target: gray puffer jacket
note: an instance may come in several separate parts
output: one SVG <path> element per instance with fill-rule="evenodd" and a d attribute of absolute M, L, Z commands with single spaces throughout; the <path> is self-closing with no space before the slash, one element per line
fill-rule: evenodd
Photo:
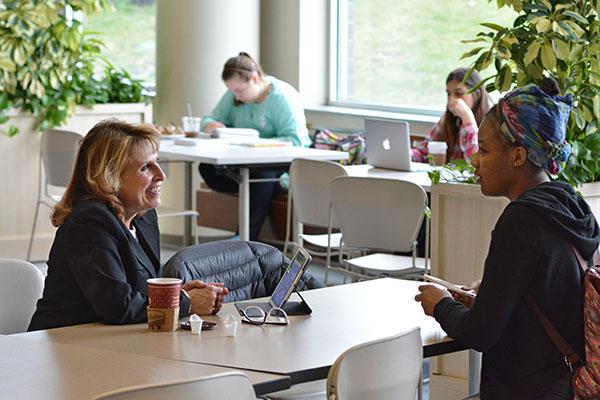
<path fill-rule="evenodd" d="M 161 276 L 181 278 L 185 282 L 196 279 L 208 282 L 224 282 L 230 292 L 224 301 L 229 302 L 261 297 L 270 296 L 290 261 L 279 249 L 263 243 L 246 241 L 225 240 L 187 247 L 177 252 L 163 267 Z M 297 287 L 299 291 L 316 288 L 323 287 L 323 284 L 310 274 L 305 272 Z"/>

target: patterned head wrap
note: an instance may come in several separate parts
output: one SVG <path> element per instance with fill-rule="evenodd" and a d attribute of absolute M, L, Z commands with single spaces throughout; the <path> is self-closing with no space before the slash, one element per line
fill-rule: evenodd
<path fill-rule="evenodd" d="M 562 168 L 561 162 L 566 162 L 571 152 L 571 147 L 566 141 L 566 126 L 572 106 L 572 95 L 558 96 L 558 87 L 555 81 L 545 78 L 542 89 L 534 84 L 530 84 L 509 93 L 499 100 L 498 111 L 501 132 L 511 143 L 525 147 L 530 161 L 537 166 L 545 168 L 551 174 L 558 174 Z"/>

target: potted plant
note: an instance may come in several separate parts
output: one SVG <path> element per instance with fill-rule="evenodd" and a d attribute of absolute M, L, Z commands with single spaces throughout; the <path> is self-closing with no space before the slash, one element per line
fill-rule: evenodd
<path fill-rule="evenodd" d="M 73 112 L 76 105 L 89 105 L 114 102 L 131 103 L 146 101 L 141 82 L 132 78 L 126 71 L 116 71 L 109 62 L 101 57 L 102 42 L 85 29 L 81 21 L 86 14 L 91 15 L 112 9 L 109 0 L 11 0 L 0 3 L 0 124 L 8 123 L 12 107 L 31 114 L 37 118 L 36 129 L 43 129 L 62 125 Z M 95 70 L 98 61 L 105 61 L 104 76 L 96 77 Z M 18 133 L 17 125 L 10 124 L 3 132 L 11 136 Z"/>
<path fill-rule="evenodd" d="M 54 127 L 85 133 L 99 120 L 112 117 L 139 122 L 152 122 L 152 107 L 141 102 L 147 100 L 141 82 L 133 78 L 125 71 L 117 71 L 101 54 L 102 43 L 83 27 L 85 16 L 109 10 L 112 6 L 109 0 L 0 0 L 0 132 L 0 170 L 6 178 L 4 184 L 7 190 L 0 192 L 0 253 L 8 257 L 24 257 L 32 225 L 38 183 L 40 135 L 24 134 Z M 43 258 L 52 240 L 54 232 L 47 214 L 39 217 L 33 254 L 35 258 Z"/>
<path fill-rule="evenodd" d="M 506 27 L 491 23 L 482 23 L 488 30 L 477 34 L 476 38 L 463 41 L 476 47 L 464 54 L 463 59 L 478 55 L 471 68 L 481 71 L 493 66 L 495 72 L 483 81 L 489 91 L 505 92 L 515 85 L 521 86 L 532 82 L 539 84 L 545 75 L 551 75 L 556 79 L 563 93 L 572 93 L 574 98 L 574 108 L 568 123 L 567 139 L 572 146 L 572 154 L 559 178 L 578 187 L 587 182 L 600 181 L 600 134 L 599 130 L 600 112 L 600 2 L 596 0 L 577 0 L 571 1 L 549 0 L 497 0 L 498 7 L 511 7 L 518 13 L 513 25 Z"/>

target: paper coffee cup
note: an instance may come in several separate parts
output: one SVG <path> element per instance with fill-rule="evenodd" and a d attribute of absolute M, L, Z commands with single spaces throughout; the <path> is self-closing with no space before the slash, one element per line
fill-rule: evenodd
<path fill-rule="evenodd" d="M 448 147 L 446 142 L 438 141 L 429 141 L 428 144 L 428 152 L 432 159 L 430 163 L 435 166 L 440 166 L 446 164 L 446 152 Z"/>
<path fill-rule="evenodd" d="M 165 331 L 172 331 L 177 330 L 178 326 L 179 306 L 179 302 L 182 280 L 177 278 L 152 278 L 147 280 L 148 288 L 148 296 L 149 302 L 147 310 L 148 314 L 148 322 L 150 330 Z"/>

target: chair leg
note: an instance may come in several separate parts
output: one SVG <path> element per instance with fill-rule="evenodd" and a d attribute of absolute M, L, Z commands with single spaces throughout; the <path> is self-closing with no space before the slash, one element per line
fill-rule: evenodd
<path fill-rule="evenodd" d="M 28 247 L 27 253 L 26 260 L 31 261 L 31 254 L 32 248 L 35 232 L 39 209 L 40 206 L 39 197 L 36 205 L 36 209 L 34 215 L 34 220 L 29 242 Z"/>
<path fill-rule="evenodd" d="M 198 235 L 198 225 L 197 216 L 193 215 L 191 217 L 192 228 L 192 232 L 194 236 L 194 244 L 197 245 L 199 244 Z"/>

